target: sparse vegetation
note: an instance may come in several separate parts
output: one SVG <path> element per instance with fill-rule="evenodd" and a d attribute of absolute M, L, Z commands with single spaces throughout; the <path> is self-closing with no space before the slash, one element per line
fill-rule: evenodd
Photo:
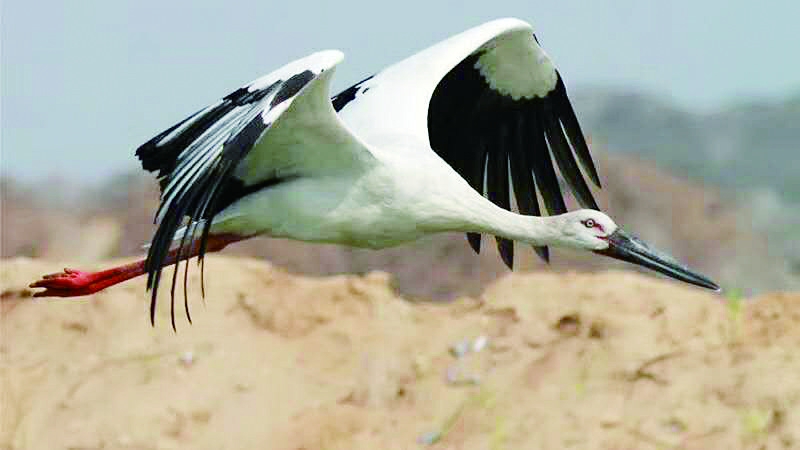
<path fill-rule="evenodd" d="M 744 307 L 744 298 L 740 290 L 736 289 L 731 289 L 726 292 L 726 297 L 729 315 L 729 335 L 728 339 L 731 344 L 735 344 L 739 342 L 741 338 Z"/>

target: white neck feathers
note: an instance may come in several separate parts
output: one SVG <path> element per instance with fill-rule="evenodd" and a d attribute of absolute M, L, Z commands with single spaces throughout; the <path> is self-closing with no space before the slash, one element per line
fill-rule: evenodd
<path fill-rule="evenodd" d="M 534 245 L 550 245 L 559 242 L 559 221 L 558 216 L 546 217 L 528 216 L 515 213 L 501 208 L 471 189 L 467 187 L 468 191 L 458 195 L 447 195 L 440 197 L 432 196 L 428 198 L 436 204 L 429 204 L 425 209 L 437 213 L 422 220 L 428 224 L 433 231 L 451 231 L 474 232 L 489 234 Z"/>

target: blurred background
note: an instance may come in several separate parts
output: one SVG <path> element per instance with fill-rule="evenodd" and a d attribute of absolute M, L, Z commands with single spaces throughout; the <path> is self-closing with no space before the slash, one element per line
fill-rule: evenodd
<path fill-rule="evenodd" d="M 154 231 L 151 220 L 158 196 L 154 178 L 140 170 L 132 151 L 156 133 L 246 82 L 318 49 L 339 48 L 347 55 L 336 76 L 335 86 L 342 89 L 387 65 L 455 33 L 496 17 L 515 16 L 533 23 L 540 41 L 561 69 L 600 168 L 604 189 L 598 192 L 603 206 L 624 226 L 704 272 L 747 294 L 800 287 L 800 60 L 789 51 L 800 39 L 795 22 L 800 15 L 798 2 L 775 0 L 767 8 L 750 2 L 676 0 L 671 2 L 626 0 L 571 2 L 502 1 L 467 3 L 412 0 L 382 4 L 355 1 L 321 2 L 301 7 L 291 2 L 247 1 L 233 3 L 212 1 L 168 2 L 149 0 L 104 2 L 6 1 L 2 5 L 2 257 L 27 256 L 82 262 L 139 253 Z M 379 268 L 391 272 L 404 295 L 444 298 L 479 292 L 486 282 L 506 272 L 488 239 L 480 257 L 471 253 L 462 235 L 448 235 L 381 252 L 266 240 L 235 246 L 228 252 L 262 257 L 295 272 L 314 274 L 359 273 Z M 517 252 L 517 266 L 525 270 L 593 269 L 614 266 L 612 261 L 555 250 L 551 267 L 541 265 L 527 248 Z"/>
<path fill-rule="evenodd" d="M 775 291 L 800 291 L 800 27 L 800 2 L 719 0 L 466 1 L 307 1 L 5 0 L 0 17 L 2 95 L 0 109 L 0 449 L 422 449 L 800 449 L 800 295 Z M 489 237 L 476 257 L 461 234 L 443 235 L 394 249 L 374 251 L 264 239 L 237 244 L 207 259 L 205 303 L 200 301 L 198 270 L 188 272 L 192 326 L 179 316 L 175 333 L 170 327 L 168 293 L 163 289 L 151 328 L 143 277 L 81 299 L 31 301 L 30 281 L 64 267 L 101 268 L 108 258 L 139 255 L 152 235 L 159 190 L 153 176 L 141 171 L 133 151 L 152 136 L 252 79 L 319 49 L 339 48 L 347 55 L 333 82 L 340 90 L 389 64 L 465 29 L 504 15 L 528 20 L 562 73 L 601 174 L 600 205 L 625 227 L 720 282 L 726 291 L 711 293 L 601 258 L 554 249 L 549 267 L 538 261 L 530 248 L 517 248 L 516 272 L 509 277 Z"/>

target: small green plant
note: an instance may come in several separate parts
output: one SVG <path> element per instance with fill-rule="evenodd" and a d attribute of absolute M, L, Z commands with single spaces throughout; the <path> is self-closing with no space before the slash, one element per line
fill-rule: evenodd
<path fill-rule="evenodd" d="M 464 400 L 460 402 L 454 411 L 446 417 L 441 427 L 437 430 L 427 432 L 423 434 L 418 438 L 418 442 L 424 445 L 432 445 L 444 439 L 453 429 L 463 414 L 471 407 L 477 407 L 489 411 L 495 408 L 497 401 L 497 395 L 491 390 L 487 388 L 482 388 L 476 393 L 468 394 Z M 507 430 L 503 419 L 498 417 L 491 437 L 493 446 L 492 449 L 502 449 L 502 444 L 506 441 Z"/>
<path fill-rule="evenodd" d="M 742 428 L 744 433 L 747 438 L 760 438 L 766 435 L 772 421 L 773 411 L 759 408 L 750 408 L 742 412 Z"/>
<path fill-rule="evenodd" d="M 446 436 L 452 429 L 455 425 L 467 406 L 467 401 L 462 401 L 455 410 L 454 412 L 447 417 L 442 425 L 438 430 L 426 432 L 419 438 L 419 442 L 425 445 L 432 445 L 438 442 Z"/>
<path fill-rule="evenodd" d="M 495 418 L 495 422 L 490 439 L 490 450 L 502 450 L 506 449 L 506 443 L 509 433 L 507 420 L 503 415 L 499 415 Z"/>
<path fill-rule="evenodd" d="M 731 289 L 726 294 L 729 322 L 729 342 L 734 343 L 738 342 L 741 336 L 741 332 L 744 308 L 744 297 L 740 289 Z"/>

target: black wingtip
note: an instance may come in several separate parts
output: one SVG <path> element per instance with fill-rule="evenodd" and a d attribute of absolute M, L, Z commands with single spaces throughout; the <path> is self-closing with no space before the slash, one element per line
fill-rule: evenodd
<path fill-rule="evenodd" d="M 558 117 L 566 133 L 570 143 L 581 164 L 582 168 L 586 171 L 590 179 L 598 188 L 602 187 L 598 173 L 593 161 L 578 119 L 570 102 L 561 76 L 558 74 L 557 84 L 554 102 L 557 108 Z"/>
<path fill-rule="evenodd" d="M 478 233 L 468 232 L 466 234 L 468 242 L 470 246 L 476 254 L 480 254 L 481 246 L 481 235 Z"/>
<path fill-rule="evenodd" d="M 184 266 L 183 292 L 184 294 L 184 307 L 186 316 L 188 321 L 191 326 L 192 320 L 189 307 L 188 294 L 188 276 L 189 262 L 187 261 Z"/>
<path fill-rule="evenodd" d="M 514 250 L 513 241 L 503 238 L 496 238 L 498 251 L 503 261 L 508 268 L 513 271 L 514 254 Z"/>
<path fill-rule="evenodd" d="M 151 327 L 155 328 L 155 316 L 156 296 L 156 292 L 154 289 L 151 295 L 150 312 L 150 317 Z M 148 287 L 148 291 L 150 289 L 149 285 Z"/>
<path fill-rule="evenodd" d="M 173 332 L 177 332 L 176 325 L 175 315 L 174 306 L 174 295 L 173 295 L 170 302 L 170 312 L 171 324 L 173 331 Z"/>
<path fill-rule="evenodd" d="M 182 253 L 183 247 L 183 239 L 182 239 L 178 249 L 176 262 L 175 262 L 170 293 L 170 308 L 171 324 L 174 332 L 177 332 L 176 328 L 175 309 L 175 292 L 177 276 L 180 268 L 180 257 Z"/>
<path fill-rule="evenodd" d="M 578 201 L 583 207 L 597 210 L 599 208 L 588 186 L 582 176 L 570 149 L 560 124 L 555 117 L 548 115 L 545 118 L 545 132 L 551 152 L 559 168 L 562 175 L 567 181 L 573 193 Z"/>
<path fill-rule="evenodd" d="M 528 131 L 536 155 L 529 160 L 534 174 L 535 181 L 544 202 L 545 208 L 550 215 L 564 214 L 567 210 L 553 164 L 548 149 L 545 136 L 545 128 L 541 101 L 530 106 L 533 117 L 527 122 L 530 127 Z"/>
<path fill-rule="evenodd" d="M 533 248 L 536 253 L 539 257 L 544 263 L 548 264 L 550 263 L 550 259 L 549 250 L 547 246 L 533 246 Z"/>

